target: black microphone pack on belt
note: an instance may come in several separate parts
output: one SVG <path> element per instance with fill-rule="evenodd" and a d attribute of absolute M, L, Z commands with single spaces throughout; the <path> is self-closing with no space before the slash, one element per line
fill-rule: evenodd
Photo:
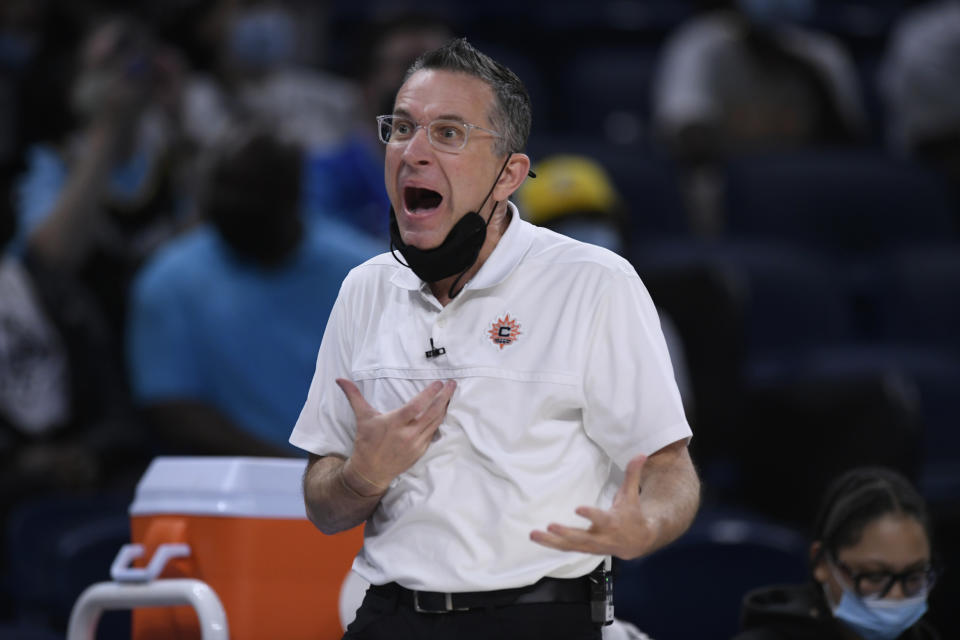
<path fill-rule="evenodd" d="M 614 618 L 612 568 L 612 557 L 607 556 L 604 562 L 588 575 L 590 586 L 590 594 L 591 616 L 593 622 L 602 625 L 608 625 L 612 623 Z"/>
<path fill-rule="evenodd" d="M 426 358 L 432 358 L 446 353 L 446 349 L 443 347 L 435 347 L 433 339 L 431 337 L 430 341 L 431 349 L 425 352 Z"/>

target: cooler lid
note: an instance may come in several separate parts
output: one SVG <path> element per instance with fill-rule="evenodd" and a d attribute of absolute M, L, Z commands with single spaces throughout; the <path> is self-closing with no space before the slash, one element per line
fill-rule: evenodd
<path fill-rule="evenodd" d="M 129 515 L 175 514 L 232 516 L 268 518 L 306 518 L 301 485 L 307 460 L 288 458 L 226 457 L 157 457 L 151 463 L 138 484 Z"/>

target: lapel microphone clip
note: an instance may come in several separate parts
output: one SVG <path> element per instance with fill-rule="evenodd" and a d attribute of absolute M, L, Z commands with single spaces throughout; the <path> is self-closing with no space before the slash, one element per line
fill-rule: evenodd
<path fill-rule="evenodd" d="M 426 358 L 432 358 L 446 353 L 446 349 L 443 347 L 435 347 L 433 339 L 431 337 L 430 341 L 431 349 L 425 352 Z"/>

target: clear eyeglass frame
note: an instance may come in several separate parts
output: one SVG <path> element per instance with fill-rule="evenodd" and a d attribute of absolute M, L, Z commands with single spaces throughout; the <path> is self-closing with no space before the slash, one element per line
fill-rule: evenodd
<path fill-rule="evenodd" d="M 419 128 L 426 129 L 428 140 L 431 145 L 438 150 L 450 152 L 458 152 L 465 148 L 469 140 L 471 132 L 476 129 L 487 133 L 498 138 L 503 137 L 500 133 L 480 126 L 455 120 L 445 119 L 436 119 L 424 125 L 419 124 L 409 118 L 393 115 L 381 115 L 376 118 L 378 126 L 378 137 L 383 144 L 405 144 L 413 138 Z"/>

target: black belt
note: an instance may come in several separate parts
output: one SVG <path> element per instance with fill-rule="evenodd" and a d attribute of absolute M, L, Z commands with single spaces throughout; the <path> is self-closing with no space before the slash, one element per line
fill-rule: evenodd
<path fill-rule="evenodd" d="M 544 578 L 531 586 L 491 591 L 465 592 L 448 593 L 410 590 L 396 583 L 390 583 L 383 585 L 371 585 L 370 591 L 384 597 L 396 600 L 400 604 L 412 607 L 417 611 L 423 613 L 443 613 L 509 605 L 560 602 L 572 603 L 577 602 L 588 603 L 590 598 L 589 580 L 587 576 L 571 579 Z"/>

